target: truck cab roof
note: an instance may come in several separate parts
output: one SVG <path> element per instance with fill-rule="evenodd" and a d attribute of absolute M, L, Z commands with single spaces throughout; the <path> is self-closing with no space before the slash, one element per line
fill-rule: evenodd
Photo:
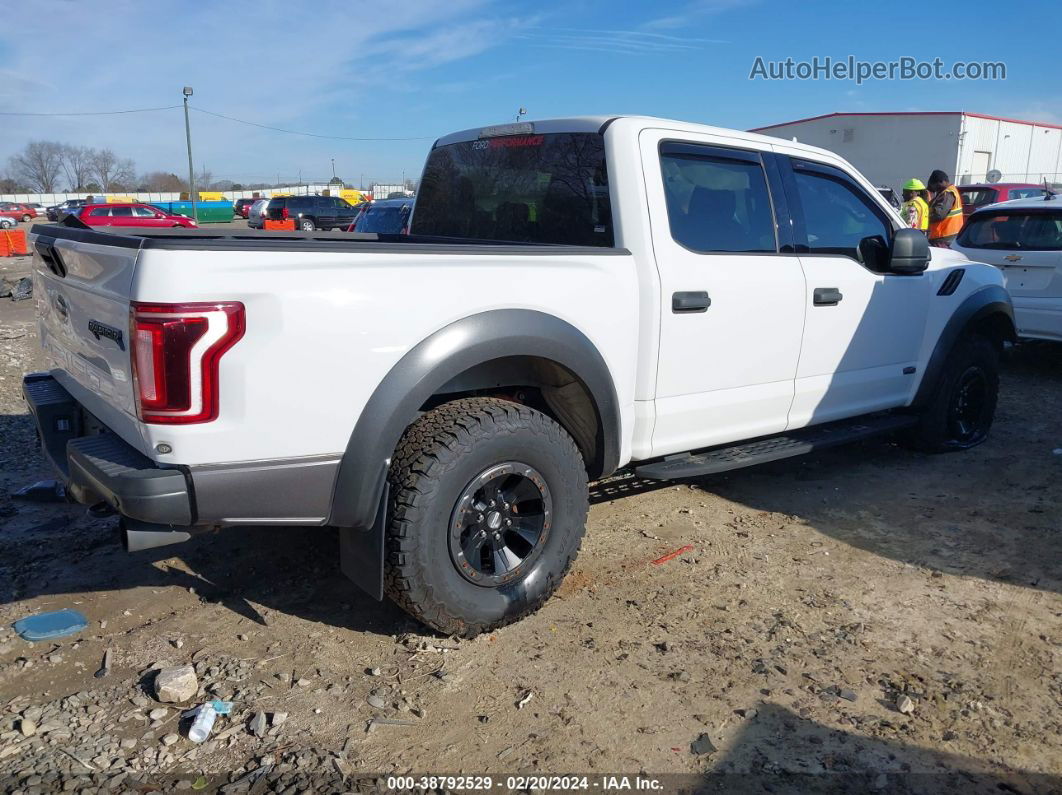
<path fill-rule="evenodd" d="M 634 128 L 635 133 L 643 129 L 671 129 L 681 133 L 694 133 L 725 136 L 759 144 L 777 145 L 783 142 L 788 148 L 802 150 L 813 155 L 824 155 L 833 160 L 839 158 L 836 154 L 821 148 L 762 134 L 659 117 L 636 115 L 595 115 L 587 116 L 534 120 L 472 128 L 452 133 L 438 139 L 432 148 L 450 144 L 504 135 L 564 133 L 602 133 L 611 126 L 621 122 Z"/>

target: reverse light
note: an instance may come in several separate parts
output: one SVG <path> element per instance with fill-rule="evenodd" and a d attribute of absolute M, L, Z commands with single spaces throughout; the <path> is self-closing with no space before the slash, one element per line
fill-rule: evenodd
<path fill-rule="evenodd" d="M 213 421 L 219 415 L 219 363 L 221 358 L 243 335 L 245 328 L 245 308 L 241 302 L 212 302 L 165 304 L 133 302 L 130 309 L 130 332 L 134 385 L 139 419 L 147 423 L 172 424 L 189 424 Z"/>

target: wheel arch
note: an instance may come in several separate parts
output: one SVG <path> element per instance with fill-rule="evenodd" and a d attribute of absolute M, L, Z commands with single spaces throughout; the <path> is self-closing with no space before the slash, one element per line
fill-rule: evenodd
<path fill-rule="evenodd" d="M 341 527 L 366 528 L 373 526 L 384 489 L 388 462 L 403 432 L 433 398 L 512 384 L 547 387 L 557 391 L 547 402 L 557 419 L 576 440 L 586 457 L 592 440 L 593 450 L 586 462 L 591 479 L 611 473 L 618 466 L 620 441 L 620 407 L 608 366 L 592 341 L 573 325 L 555 316 L 532 310 L 502 308 L 460 319 L 437 331 L 405 354 L 376 388 L 359 417 L 349 439 L 335 481 L 329 523 Z M 587 401 L 593 411 L 594 427 L 587 426 Z M 536 383 L 525 383 L 529 366 Z M 573 379 L 565 383 L 564 373 Z M 586 393 L 581 405 L 580 392 Z"/>
<path fill-rule="evenodd" d="M 1017 340 L 1012 304 L 1009 293 L 1000 285 L 989 285 L 972 293 L 962 301 L 944 326 L 930 357 L 912 405 L 917 408 L 925 405 L 930 399 L 936 383 L 939 378 L 949 354 L 959 340 L 971 333 L 979 333 L 989 337 L 1000 350 L 1004 342 Z"/>

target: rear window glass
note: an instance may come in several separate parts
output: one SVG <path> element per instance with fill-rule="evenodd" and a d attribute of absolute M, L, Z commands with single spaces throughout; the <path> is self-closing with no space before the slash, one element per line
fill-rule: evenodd
<path fill-rule="evenodd" d="M 965 190 L 960 188 L 960 195 L 964 204 L 975 206 L 995 202 L 997 190 L 993 189 L 967 189 Z"/>
<path fill-rule="evenodd" d="M 403 205 L 401 206 L 371 206 L 367 208 L 359 215 L 355 224 L 354 232 L 385 234 L 401 234 L 408 223 L 411 205 Z"/>
<path fill-rule="evenodd" d="M 1010 190 L 1010 199 L 1029 198 L 1039 198 L 1045 196 L 1045 190 L 1040 188 L 1019 188 Z"/>
<path fill-rule="evenodd" d="M 412 233 L 420 235 L 526 243 L 578 245 L 612 247 L 614 240 L 603 137 L 595 133 L 555 133 L 495 137 L 447 145 L 434 149 L 429 156 L 418 193 Z"/>
<path fill-rule="evenodd" d="M 1003 250 L 1062 250 L 1062 213 L 989 213 L 970 218 L 957 241 L 963 247 Z"/>

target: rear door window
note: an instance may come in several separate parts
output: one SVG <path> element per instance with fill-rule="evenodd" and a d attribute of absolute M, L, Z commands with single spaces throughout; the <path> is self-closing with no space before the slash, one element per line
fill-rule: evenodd
<path fill-rule="evenodd" d="M 126 206 L 120 206 L 118 207 L 111 208 L 111 217 L 131 217 L 133 208 Z"/>
<path fill-rule="evenodd" d="M 610 247 L 615 244 L 603 137 L 597 133 L 534 133 L 481 138 L 437 147 L 429 154 L 417 199 L 412 232 L 419 235 L 526 243 L 580 245 Z"/>
<path fill-rule="evenodd" d="M 774 219 L 766 178 L 758 152 L 665 142 L 661 147 L 661 165 L 671 233 L 676 242 L 691 250 L 704 253 L 721 252 L 773 252 L 777 251 Z"/>

